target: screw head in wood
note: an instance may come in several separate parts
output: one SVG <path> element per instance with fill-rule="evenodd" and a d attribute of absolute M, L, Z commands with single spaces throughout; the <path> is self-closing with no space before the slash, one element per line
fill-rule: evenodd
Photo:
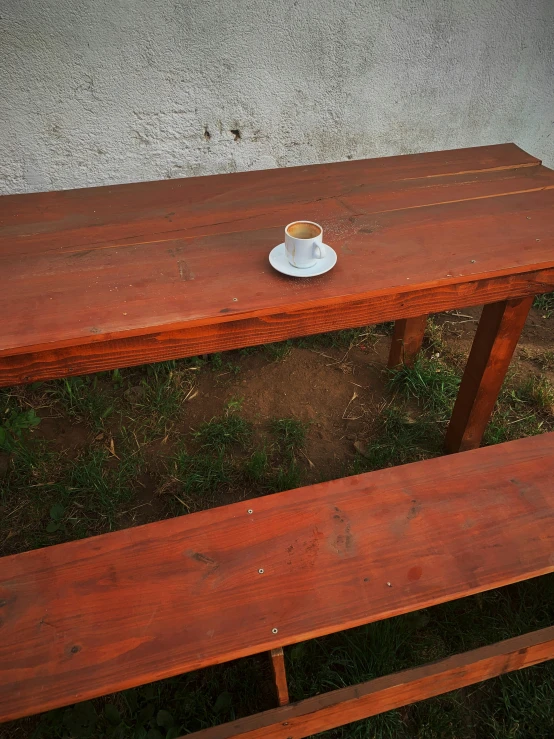
<path fill-rule="evenodd" d="M 264 569 L 262 568 L 261 567 L 258 571 L 259 574 L 264 574 Z"/>
<path fill-rule="evenodd" d="M 253 513 L 253 509 L 248 509 L 247 512 L 248 514 L 252 514 Z"/>
<path fill-rule="evenodd" d="M 272 630 L 272 634 L 276 634 L 278 633 L 278 629 L 277 628 L 273 628 Z"/>

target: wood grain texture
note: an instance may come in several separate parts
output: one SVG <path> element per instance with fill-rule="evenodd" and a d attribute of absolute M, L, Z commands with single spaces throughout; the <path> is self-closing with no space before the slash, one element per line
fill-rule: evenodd
<path fill-rule="evenodd" d="M 0 353 L 12 353 L 140 335 L 159 329 L 169 330 L 295 310 L 316 308 L 413 289 L 455 285 L 513 273 L 523 273 L 554 266 L 552 225 L 554 189 L 368 215 L 347 213 L 321 220 L 325 231 L 324 239 L 338 251 L 338 263 L 332 271 L 317 278 L 299 279 L 282 275 L 271 268 L 267 257 L 271 248 L 283 239 L 282 223 L 269 228 L 266 219 L 255 229 L 195 237 L 184 234 L 130 245 L 110 244 L 69 253 L 59 250 L 0 257 L 0 264 L 6 287 L 0 295 L 0 307 L 7 318 L 0 337 Z"/>
<path fill-rule="evenodd" d="M 301 201 L 314 202 L 318 199 L 345 195 L 353 188 L 386 182 L 410 182 L 414 180 L 488 173 L 502 177 L 505 171 L 536 167 L 541 161 L 511 144 L 498 145 L 328 164 L 211 176 L 42 193 L 4 196 L 0 201 L 0 224 L 7 244 L 24 245 L 33 237 L 38 237 L 34 243 L 40 243 L 40 237 L 47 234 L 71 234 L 71 241 L 80 244 L 93 244 L 108 233 L 118 239 L 136 238 L 137 232 L 147 234 L 199 225 L 227 225 L 241 220 L 246 212 L 259 212 L 285 205 L 294 205 Z"/>
<path fill-rule="evenodd" d="M 395 322 L 388 362 L 389 369 L 395 368 L 403 364 L 407 366 L 412 366 L 421 348 L 427 323 L 427 315 L 404 319 L 400 319 Z"/>
<path fill-rule="evenodd" d="M 274 709 L 226 724 L 187 735 L 187 739 L 300 739 L 390 710 L 537 664 L 554 658 L 554 627 L 550 627 L 437 661 L 425 666 L 407 670 L 350 687 L 340 689 L 298 702 L 284 708 Z"/>
<path fill-rule="evenodd" d="M 0 561 L 0 720 L 12 719 L 399 614 L 554 571 L 554 433 L 505 444 L 338 480 L 83 540 L 6 557 Z"/>
<path fill-rule="evenodd" d="M 533 301 L 532 297 L 503 301 L 484 306 L 454 407 L 445 442 L 447 452 L 457 452 L 477 448 L 480 444 L 487 424 L 491 415 L 520 335 Z"/>
<path fill-rule="evenodd" d="M 514 274 L 527 274 L 554 266 L 553 233 L 554 174 L 513 145 L 465 150 L 183 180 L 0 198 L 0 266 L 6 287 L 0 296 L 0 310 L 5 318 L 0 336 L 0 357 L 46 355 L 70 346 L 79 347 L 176 332 L 201 328 L 213 335 L 223 323 L 333 308 L 423 289 L 432 303 L 432 292 Z M 331 273 L 309 280 L 296 280 L 273 271 L 266 260 L 270 248 L 281 240 L 284 224 L 300 216 L 323 223 L 326 241 L 338 250 L 340 260 Z M 102 362 L 110 353 L 99 350 Z M 86 371 L 105 368 L 102 364 Z"/>
<path fill-rule="evenodd" d="M 286 672 L 283 647 L 281 647 L 270 650 L 270 655 L 272 670 L 276 691 L 277 698 L 279 707 L 289 704 L 289 696 Z"/>
<path fill-rule="evenodd" d="M 447 284 L 430 290 L 419 289 L 346 302 L 316 309 L 307 309 L 186 328 L 159 331 L 144 335 L 52 349 L 44 348 L 31 353 L 9 355 L 0 353 L 0 387 L 144 364 L 241 348 L 334 330 L 356 327 L 406 317 L 418 316 L 425 312 L 436 312 L 551 291 L 554 287 L 554 268 L 520 275 L 516 274 L 456 285 Z"/>

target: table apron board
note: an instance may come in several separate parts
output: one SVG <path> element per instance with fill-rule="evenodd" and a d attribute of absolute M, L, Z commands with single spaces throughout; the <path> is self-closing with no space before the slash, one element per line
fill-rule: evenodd
<path fill-rule="evenodd" d="M 348 296 L 306 308 L 246 317 L 218 317 L 217 321 L 181 327 L 169 326 L 149 333 L 113 338 L 96 338 L 86 343 L 61 342 L 55 346 L 47 345 L 16 354 L 0 353 L 0 387 L 91 373 L 265 344 L 325 332 L 426 315 L 430 313 L 492 303 L 502 300 L 525 297 L 554 290 L 554 267 L 544 269 L 454 284 L 437 285 L 366 297 Z"/>

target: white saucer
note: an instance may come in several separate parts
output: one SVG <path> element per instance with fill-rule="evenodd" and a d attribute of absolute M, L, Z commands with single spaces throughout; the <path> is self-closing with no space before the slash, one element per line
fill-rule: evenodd
<path fill-rule="evenodd" d="M 291 265 L 286 256 L 285 248 L 285 244 L 282 243 L 273 248 L 269 255 L 270 264 L 278 271 L 289 276 L 300 277 L 311 277 L 321 275 L 327 272 L 333 268 L 337 261 L 337 254 L 330 246 L 323 244 L 325 248 L 325 255 L 322 259 L 318 259 L 315 265 L 307 268 L 298 268 Z"/>

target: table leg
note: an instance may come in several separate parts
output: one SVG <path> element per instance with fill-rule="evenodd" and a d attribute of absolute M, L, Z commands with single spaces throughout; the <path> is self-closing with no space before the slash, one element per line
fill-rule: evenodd
<path fill-rule="evenodd" d="M 270 654 L 273 674 L 279 707 L 289 704 L 289 697 L 286 672 L 285 670 L 284 653 L 281 647 L 270 650 Z"/>
<path fill-rule="evenodd" d="M 484 306 L 455 404 L 446 436 L 446 451 L 451 452 L 465 451 L 479 447 L 511 359 L 533 300 L 533 296 L 525 298 L 503 301 Z"/>
<path fill-rule="evenodd" d="M 418 353 L 421 348 L 427 321 L 427 315 L 417 317 L 399 320 L 395 322 L 394 330 L 389 357 L 388 364 L 389 370 L 404 364 L 408 366 L 412 366 Z"/>

